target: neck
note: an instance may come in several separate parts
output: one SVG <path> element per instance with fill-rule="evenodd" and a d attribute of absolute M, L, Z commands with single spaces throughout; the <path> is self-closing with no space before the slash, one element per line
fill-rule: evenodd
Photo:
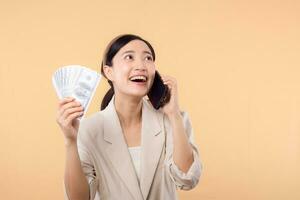
<path fill-rule="evenodd" d="M 125 127 L 129 127 L 133 125 L 141 122 L 142 114 L 142 107 L 143 103 L 142 98 L 138 97 L 134 97 L 121 94 L 115 94 L 115 99 L 114 103 L 116 111 L 120 120 L 122 126 Z"/>

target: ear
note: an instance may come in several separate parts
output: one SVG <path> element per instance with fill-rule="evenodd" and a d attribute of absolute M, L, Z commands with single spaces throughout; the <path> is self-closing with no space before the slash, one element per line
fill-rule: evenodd
<path fill-rule="evenodd" d="M 112 67 L 111 67 L 107 65 L 106 65 L 104 66 L 103 67 L 103 71 L 108 80 L 113 81 L 113 71 Z"/>

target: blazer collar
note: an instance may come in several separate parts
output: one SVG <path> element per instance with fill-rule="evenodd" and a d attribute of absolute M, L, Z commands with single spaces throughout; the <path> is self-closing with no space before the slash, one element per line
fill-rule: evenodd
<path fill-rule="evenodd" d="M 122 130 L 121 125 L 115 108 L 114 101 L 114 96 L 104 111 L 104 139 L 107 143 L 105 150 L 115 169 L 129 190 L 135 198 L 139 200 L 144 199 L 146 200 L 152 183 L 153 179 L 162 151 L 165 138 L 163 133 L 162 135 L 162 114 L 155 110 L 147 100 L 143 98 L 142 113 L 142 127 L 141 132 L 142 136 L 141 147 L 141 161 L 140 184 L 139 186 L 138 179 L 134 170 L 134 166 L 131 160 L 131 158 Z"/>

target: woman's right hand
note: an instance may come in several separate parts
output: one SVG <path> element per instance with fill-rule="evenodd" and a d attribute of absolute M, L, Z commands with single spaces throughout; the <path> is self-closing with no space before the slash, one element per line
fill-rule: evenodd
<path fill-rule="evenodd" d="M 83 114 L 83 108 L 79 102 L 74 100 L 76 99 L 72 97 L 68 97 L 59 101 L 58 105 L 58 109 L 57 116 L 56 120 L 60 127 L 65 137 L 65 140 L 66 144 L 73 143 L 77 141 L 77 135 L 80 121 L 76 118 L 79 117 Z"/>

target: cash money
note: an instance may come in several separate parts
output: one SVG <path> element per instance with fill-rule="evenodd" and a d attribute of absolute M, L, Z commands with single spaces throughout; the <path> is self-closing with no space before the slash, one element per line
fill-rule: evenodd
<path fill-rule="evenodd" d="M 76 101 L 80 102 L 84 109 L 84 112 L 82 116 L 77 119 L 81 120 L 84 117 L 88 108 L 92 98 L 101 79 L 101 74 L 84 66 L 78 65 L 69 65 L 67 66 L 63 66 L 56 70 L 52 76 L 52 82 L 59 99 L 62 99 L 66 97 L 75 97 Z"/>

